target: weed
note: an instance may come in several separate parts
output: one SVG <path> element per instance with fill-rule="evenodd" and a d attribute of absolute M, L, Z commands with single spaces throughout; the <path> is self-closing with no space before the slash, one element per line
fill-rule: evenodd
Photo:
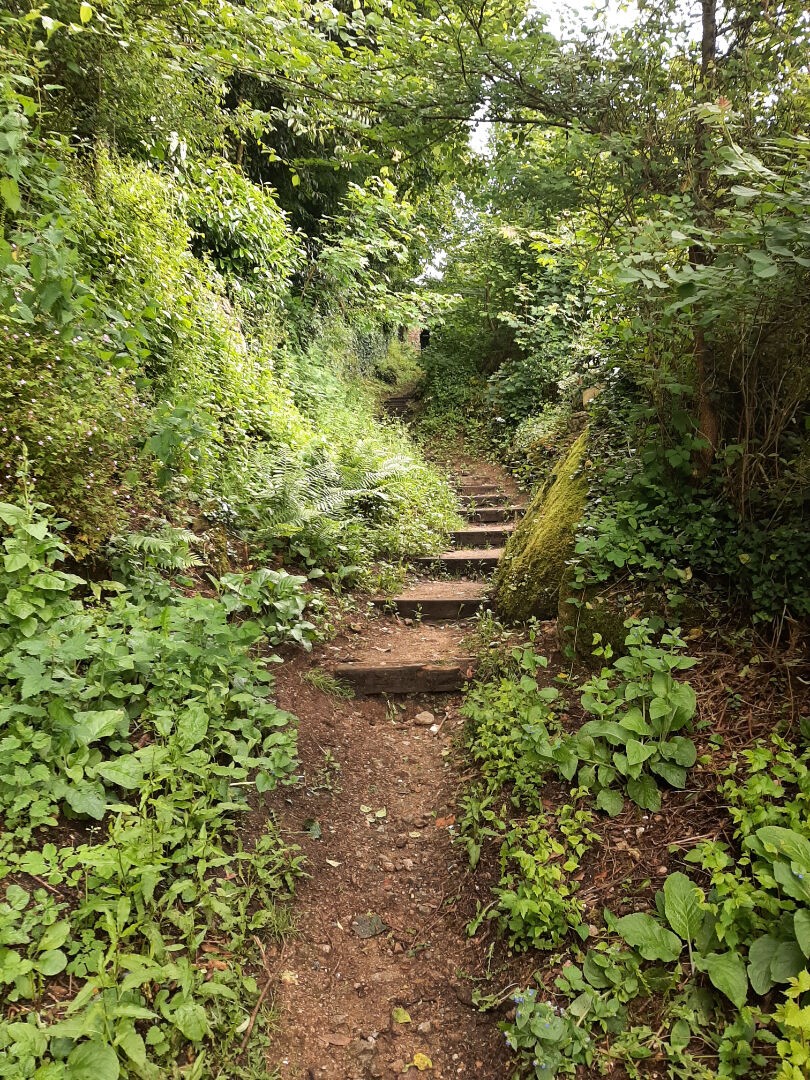
<path fill-rule="evenodd" d="M 309 669 L 301 675 L 302 680 L 318 690 L 337 700 L 349 700 L 354 698 L 355 692 L 349 684 L 321 668 L 315 668 Z"/>

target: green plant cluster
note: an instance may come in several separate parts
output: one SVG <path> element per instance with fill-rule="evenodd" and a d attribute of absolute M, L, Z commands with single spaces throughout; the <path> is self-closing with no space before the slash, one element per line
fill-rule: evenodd
<path fill-rule="evenodd" d="M 703 841 L 683 855 L 682 869 L 668 874 L 650 910 L 636 910 L 618 917 L 605 909 L 601 926 L 592 925 L 577 896 L 582 864 L 601 837 L 597 811 L 619 813 L 626 794 L 644 810 L 662 808 L 659 784 L 682 789 L 697 755 L 688 731 L 695 711 L 694 691 L 674 676 L 694 665 L 677 633 L 663 633 L 656 643 L 644 622 L 628 627 L 625 655 L 612 659 L 609 649 L 596 649 L 611 663 L 580 686 L 584 719 L 571 735 L 560 722 L 568 710 L 567 678 L 539 688 L 536 675 L 547 666 L 530 645 L 512 649 L 502 676 L 471 688 L 465 701 L 468 746 L 482 773 L 462 798 L 459 842 L 465 843 L 473 868 L 488 850 L 488 866 L 497 868 L 491 903 L 480 909 L 470 931 L 492 918 L 512 949 L 551 949 L 567 943 L 571 951 L 556 979 L 553 992 L 533 987 L 514 996 L 514 1017 L 500 1023 L 523 1076 L 575 1075 L 580 1067 L 604 1072 L 621 1065 L 630 1076 L 644 1076 L 645 1062 L 665 1059 L 669 1077 L 692 1080 L 724 1080 L 752 1076 L 793 1080 L 805 1074 L 810 1060 L 807 994 L 810 989 L 810 762 L 807 751 L 779 734 L 738 754 L 722 775 L 719 794 L 730 819 L 726 839 Z M 565 799 L 548 785 L 555 777 L 578 783 Z M 559 804 L 548 809 L 552 790 Z"/>
<path fill-rule="evenodd" d="M 281 904 L 292 890 L 301 859 L 283 845 L 272 822 L 249 844 L 238 836 L 237 823 L 249 808 L 247 796 L 292 781 L 296 758 L 295 719 L 272 704 L 272 677 L 257 651 L 265 641 L 305 640 L 312 635 L 300 579 L 270 572 L 263 576 L 231 575 L 222 580 L 222 600 L 177 592 L 152 598 L 115 582 L 90 583 L 60 567 L 70 555 L 63 538 L 68 523 L 44 516 L 40 505 L 0 503 L 4 534 L 0 582 L 0 811 L 4 826 L 0 841 L 0 985 L 16 1016 L 0 1020 L 3 1077 L 118 1077 L 201 1076 L 216 1073 L 239 1048 L 239 1035 L 258 995 L 255 936 L 281 931 L 289 920 Z"/>

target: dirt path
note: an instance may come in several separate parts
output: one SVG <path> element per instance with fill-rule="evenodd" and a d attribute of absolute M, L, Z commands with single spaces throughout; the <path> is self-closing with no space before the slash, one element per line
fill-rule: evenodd
<path fill-rule="evenodd" d="M 277 979 L 273 999 L 280 1022 L 269 1060 L 284 1080 L 354 1080 L 423 1072 L 432 1077 L 507 1077 L 510 1059 L 496 1025 L 472 1006 L 473 983 L 487 974 L 485 946 L 468 938 L 465 927 L 475 907 L 475 886 L 467 877 L 465 853 L 451 844 L 460 765 L 453 744 L 460 731 L 459 696 L 446 694 L 379 696 L 337 700 L 302 679 L 308 668 L 322 668 L 340 660 L 379 656 L 381 666 L 427 658 L 433 664 L 462 654 L 469 626 L 457 621 L 422 623 L 384 614 L 362 620 L 312 655 L 284 665 L 278 679 L 278 703 L 300 717 L 299 745 L 306 786 L 292 793 L 276 792 L 268 800 L 286 836 L 298 842 L 306 855 L 309 878 L 300 884 L 294 910 L 299 931 L 270 960 Z M 504 481 L 488 465 L 482 479 Z M 459 594 L 469 595 L 470 583 L 459 582 Z"/>

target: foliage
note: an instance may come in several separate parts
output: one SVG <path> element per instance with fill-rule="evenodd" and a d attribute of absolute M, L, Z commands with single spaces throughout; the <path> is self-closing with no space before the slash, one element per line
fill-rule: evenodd
<path fill-rule="evenodd" d="M 280 610 L 268 596 L 268 583 L 230 579 L 231 605 L 198 596 L 137 597 L 113 583 L 92 586 L 59 568 L 69 553 L 62 538 L 67 522 L 50 522 L 37 504 L 0 504 L 4 524 L 0 687 L 3 760 L 0 800 L 5 829 L 0 844 L 6 901 L 0 906 L 0 974 L 7 1001 L 21 1003 L 28 1016 L 0 1023 L 4 1077 L 31 1075 L 37 1066 L 68 1077 L 90 1068 L 102 1075 L 158 1075 L 176 1062 L 188 1044 L 200 1068 L 206 1057 L 205 1043 L 215 1035 L 225 1060 L 258 992 L 249 947 L 242 962 L 231 958 L 250 944 L 252 932 L 285 925 L 274 901 L 290 891 L 301 862 L 286 850 L 272 826 L 247 850 L 235 834 L 236 817 L 246 809 L 245 786 L 262 791 L 289 780 L 295 761 L 294 721 L 267 698 L 273 681 L 254 649 L 267 632 L 277 642 L 308 632 L 301 605 L 288 606 L 296 579 L 269 579 L 287 593 Z M 67 819 L 81 824 L 104 822 L 104 831 L 71 845 L 38 831 Z M 61 1005 L 45 1006 L 43 993 L 59 977 L 70 977 L 73 994 L 48 997 Z M 229 621 L 227 610 L 246 611 L 255 606 L 257 620 Z"/>

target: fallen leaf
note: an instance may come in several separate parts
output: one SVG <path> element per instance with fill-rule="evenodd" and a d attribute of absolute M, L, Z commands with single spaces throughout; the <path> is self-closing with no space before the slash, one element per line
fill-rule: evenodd
<path fill-rule="evenodd" d="M 325 861 L 330 867 L 337 868 L 343 864 L 339 861 L 330 859 L 327 858 Z"/>
<path fill-rule="evenodd" d="M 412 1022 L 410 1015 L 407 1010 L 401 1007 L 396 1007 L 392 1009 L 392 1018 L 396 1024 L 407 1024 Z"/>
<path fill-rule="evenodd" d="M 387 811 L 384 807 L 375 811 L 375 817 L 379 819 L 385 818 L 387 815 Z"/>
<path fill-rule="evenodd" d="M 361 813 L 366 814 L 373 813 L 373 808 L 367 805 L 361 804 L 359 808 Z"/>
<path fill-rule="evenodd" d="M 433 1065 L 432 1061 L 427 1055 L 420 1052 L 415 1054 L 412 1062 L 406 1065 L 406 1071 L 411 1068 L 416 1068 L 419 1072 L 424 1072 L 432 1069 Z"/>
<path fill-rule="evenodd" d="M 454 815 L 449 815 L 451 816 L 440 818 L 435 819 L 435 826 L 438 828 L 442 828 L 449 827 L 455 824 L 456 819 Z"/>
<path fill-rule="evenodd" d="M 289 984 L 294 984 L 298 983 L 298 975 L 296 972 L 289 970 L 285 970 L 280 973 L 280 979 L 282 983 Z"/>

